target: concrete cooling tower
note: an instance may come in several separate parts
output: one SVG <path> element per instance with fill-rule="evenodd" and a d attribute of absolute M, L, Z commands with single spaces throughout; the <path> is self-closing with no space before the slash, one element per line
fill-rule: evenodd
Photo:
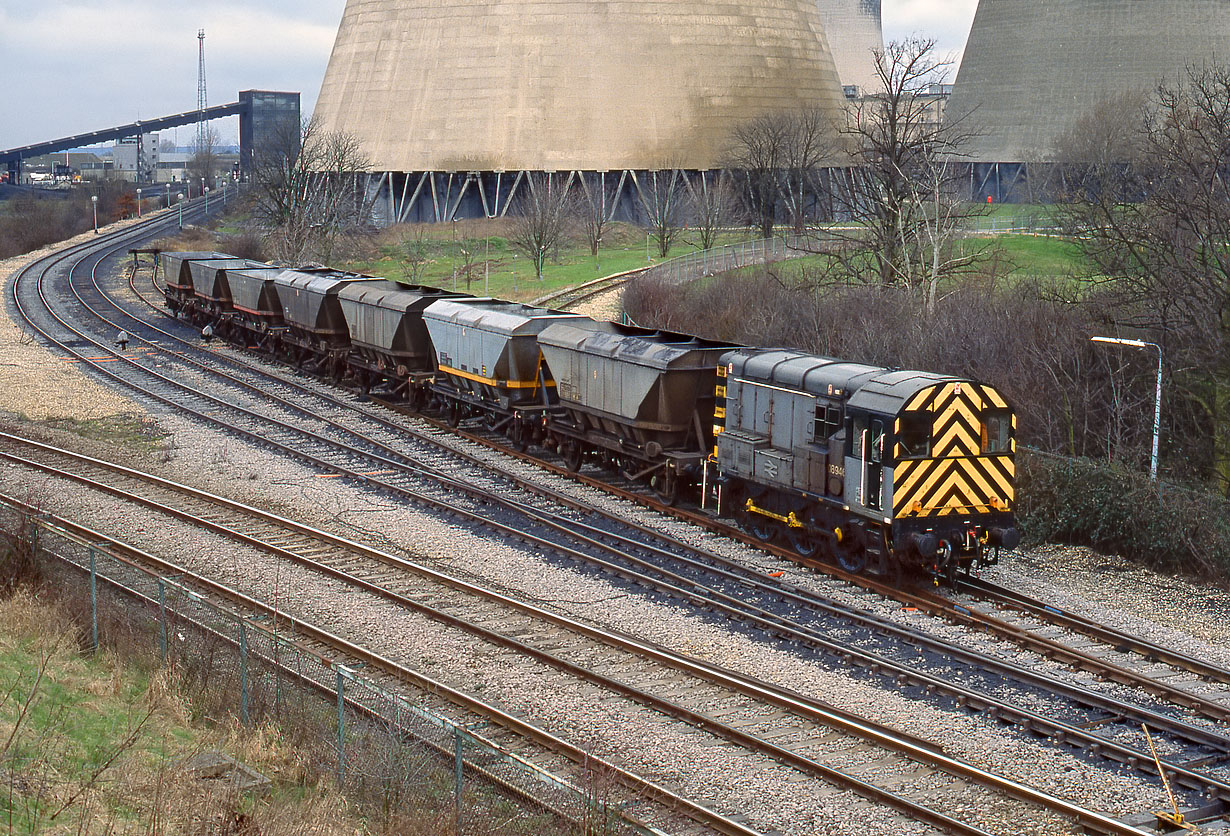
<path fill-rule="evenodd" d="M 884 49 L 880 0 L 819 0 L 820 19 L 833 55 L 839 77 L 843 86 L 853 86 L 864 92 L 874 92 L 881 87 L 875 71 L 873 53 Z"/>
<path fill-rule="evenodd" d="M 965 117 L 967 127 L 980 134 L 967 149 L 972 160 L 983 162 L 1038 162 L 1050 157 L 1054 140 L 1097 103 L 1124 92 L 1151 92 L 1160 80 L 1180 81 L 1187 67 L 1230 58 L 1230 1 L 1214 0 L 980 0 L 947 113 L 949 119 Z"/>
<path fill-rule="evenodd" d="M 315 111 L 326 128 L 355 134 L 380 171 L 594 171 L 716 167 L 721 161 L 733 124 L 759 114 L 804 108 L 826 108 L 838 118 L 844 103 L 834 64 L 814 0 L 348 0 Z"/>

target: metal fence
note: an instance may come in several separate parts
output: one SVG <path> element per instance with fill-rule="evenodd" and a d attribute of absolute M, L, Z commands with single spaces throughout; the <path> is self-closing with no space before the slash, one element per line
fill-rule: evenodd
<path fill-rule="evenodd" d="M 322 771 L 336 772 L 339 786 L 388 812 L 415 798 L 436 804 L 451 796 L 453 833 L 489 832 L 486 810 L 494 794 L 476 792 L 476 784 L 519 798 L 526 815 L 544 817 L 544 829 L 561 833 L 661 835 L 656 830 L 635 825 L 619 817 L 620 807 L 609 802 L 603 774 L 586 775 L 583 787 L 560 778 L 483 738 L 481 725 L 452 719 L 443 704 L 429 705 L 429 697 L 401 695 L 355 667 L 347 667 L 314 650 L 288 626 L 247 616 L 205 599 L 174 577 L 160 576 L 122 557 L 105 538 L 85 538 L 64 528 L 53 516 L 35 513 L 18 502 L 0 496 L 0 529 L 12 538 L 36 532 L 45 567 L 64 596 L 87 596 L 92 646 L 134 640 L 156 650 L 163 664 L 173 665 L 191 692 L 236 714 L 245 725 L 269 720 L 297 734 L 297 741 Z"/>
<path fill-rule="evenodd" d="M 736 244 L 725 245 L 680 256 L 645 269 L 640 276 L 674 283 L 680 283 L 702 277 L 751 266 L 803 256 L 816 249 L 821 240 L 816 234 L 808 235 L 791 235 L 784 238 L 756 239 Z"/>

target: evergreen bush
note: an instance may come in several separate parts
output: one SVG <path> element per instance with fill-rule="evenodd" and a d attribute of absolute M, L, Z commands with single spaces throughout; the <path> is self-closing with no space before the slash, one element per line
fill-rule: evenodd
<path fill-rule="evenodd" d="M 1230 503 L 1223 497 L 1151 480 L 1148 474 L 1085 458 L 1070 459 L 1022 450 L 1018 456 L 1018 522 L 1030 543 L 1057 542 L 1089 546 L 1100 551 L 1118 554 L 1154 569 L 1171 572 L 1182 571 L 1217 580 L 1230 579 Z"/>

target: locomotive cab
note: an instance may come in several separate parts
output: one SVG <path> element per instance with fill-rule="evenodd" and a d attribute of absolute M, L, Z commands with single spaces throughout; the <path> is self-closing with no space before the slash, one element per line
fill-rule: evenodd
<path fill-rule="evenodd" d="M 998 548 L 1018 546 L 1020 537 L 1013 523 L 1015 418 L 1007 402 L 991 387 L 967 381 L 896 371 L 870 382 L 852 399 L 847 415 L 847 431 L 853 443 L 846 459 L 847 482 L 846 501 L 852 511 L 883 524 L 885 545 L 901 564 L 916 565 L 943 576 L 997 562 Z M 859 409 L 863 403 L 884 407 L 896 400 L 898 409 Z"/>

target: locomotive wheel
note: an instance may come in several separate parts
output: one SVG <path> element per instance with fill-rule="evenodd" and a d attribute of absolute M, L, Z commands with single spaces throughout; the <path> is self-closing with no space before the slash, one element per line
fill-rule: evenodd
<path fill-rule="evenodd" d="M 816 556 L 820 549 L 820 542 L 805 529 L 789 528 L 786 533 L 791 547 L 799 556 L 806 558 L 811 558 Z"/>
<path fill-rule="evenodd" d="M 776 521 L 762 515 L 744 510 L 740 514 L 740 522 L 743 528 L 753 535 L 756 539 L 766 543 L 773 541 L 778 531 L 778 525 Z"/>
<path fill-rule="evenodd" d="M 861 574 L 867 568 L 868 562 L 867 554 L 861 542 L 849 541 L 839 544 L 837 551 L 837 561 L 840 568 L 851 574 Z"/>
<path fill-rule="evenodd" d="M 461 422 L 462 412 L 462 406 L 460 402 L 455 400 L 450 400 L 445 410 L 446 422 L 451 428 L 457 428 Z"/>

